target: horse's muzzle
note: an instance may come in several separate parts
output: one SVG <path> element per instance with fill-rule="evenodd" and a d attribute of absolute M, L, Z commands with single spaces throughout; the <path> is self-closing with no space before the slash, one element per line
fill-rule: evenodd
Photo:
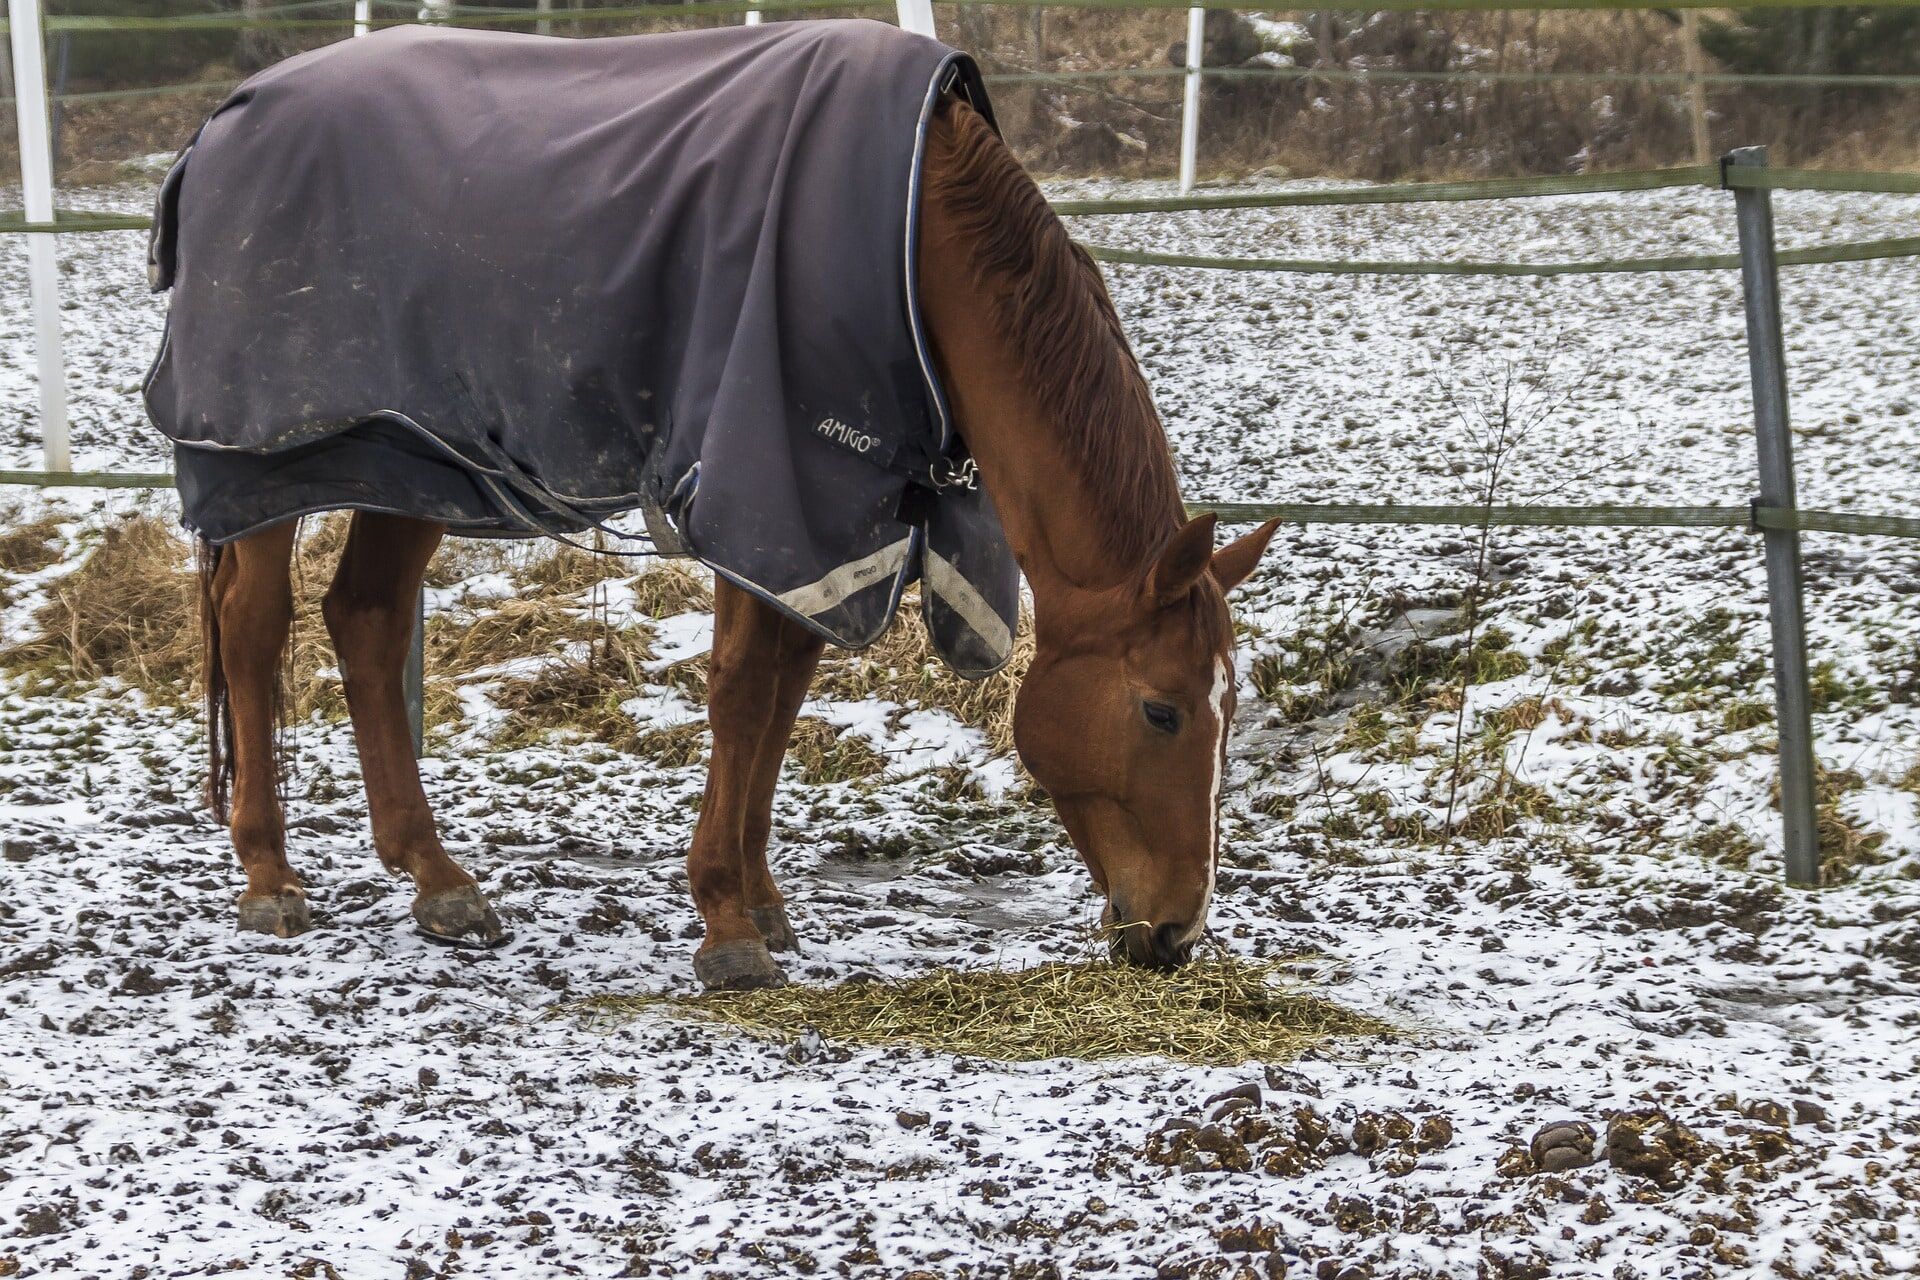
<path fill-rule="evenodd" d="M 1116 931 L 1110 943 L 1112 957 L 1143 967 L 1159 970 L 1170 970 L 1186 963 L 1190 958 L 1198 931 L 1188 924 L 1164 923 L 1157 925 L 1138 923 Z"/>

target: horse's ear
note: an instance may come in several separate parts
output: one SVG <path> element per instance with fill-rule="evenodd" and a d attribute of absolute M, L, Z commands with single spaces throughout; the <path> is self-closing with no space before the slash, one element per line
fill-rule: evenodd
<path fill-rule="evenodd" d="M 1210 571 L 1223 592 L 1232 590 L 1250 576 L 1268 546 L 1280 523 L 1277 518 L 1263 524 L 1256 530 L 1229 544 L 1213 554 L 1210 563 Z"/>
<path fill-rule="evenodd" d="M 1157 558 L 1148 579 L 1148 594 L 1155 607 L 1164 607 L 1183 599 L 1208 569 L 1213 553 L 1213 538 L 1217 517 L 1210 512 L 1191 519 L 1169 539 Z"/>

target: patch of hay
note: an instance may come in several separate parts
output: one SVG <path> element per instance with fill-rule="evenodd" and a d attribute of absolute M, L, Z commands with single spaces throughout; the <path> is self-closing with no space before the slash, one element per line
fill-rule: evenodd
<path fill-rule="evenodd" d="M 661 560 L 631 579 L 630 585 L 634 593 L 636 610 L 657 620 L 688 612 L 711 612 L 714 606 L 711 582 L 705 571 L 688 562 Z"/>
<path fill-rule="evenodd" d="M 35 614 L 36 635 L 0 653 L 0 662 L 35 670 L 61 681 L 91 681 L 111 676 L 159 701 L 179 704 L 198 699 L 201 650 L 199 587 L 189 541 L 172 524 L 143 514 L 109 527 L 75 570 L 49 587 L 49 599 Z M 345 716 L 344 696 L 337 678 L 326 674 L 335 664 L 318 603 L 345 540 L 346 520 L 330 518 L 316 523 L 297 549 L 293 569 L 295 610 L 287 672 L 288 717 L 302 720 L 317 710 L 330 716 Z"/>
<path fill-rule="evenodd" d="M 940 970 L 902 982 L 858 981 L 827 987 L 796 985 L 758 992 L 594 998 L 574 1007 L 590 1013 L 620 1015 L 667 1010 L 777 1038 L 791 1037 L 810 1027 L 831 1041 L 870 1046 L 908 1044 L 934 1051 L 1010 1061 L 1157 1056 L 1195 1065 L 1232 1065 L 1248 1061 L 1284 1061 L 1339 1037 L 1393 1035 L 1390 1025 L 1276 980 L 1284 962 L 1258 962 L 1220 956 L 1164 974 L 1108 962 L 1052 963 L 1016 971 Z"/>
<path fill-rule="evenodd" d="M 0 662 L 62 681 L 89 681 L 112 676 L 158 700 L 180 703 L 198 700 L 201 650 L 198 585 L 189 542 L 172 524 L 145 515 L 110 526 L 74 572 L 49 587 L 49 600 L 34 617 L 36 635 L 0 651 Z M 595 651 L 586 663 L 568 663 L 554 673 L 508 685 L 504 702 L 519 714 L 514 728 L 523 742 L 557 729 L 576 729 L 593 737 L 615 732 L 630 741 L 634 728 L 616 708 L 637 686 L 650 637 L 640 629 L 611 634 L 606 625 L 569 607 L 563 597 L 582 587 L 583 563 L 603 563 L 584 553 L 566 548 L 531 565 L 527 594 L 466 613 L 429 615 L 427 640 L 428 723 L 441 730 L 461 718 L 457 680 L 492 665 L 590 643 Z M 346 543 L 351 517 L 343 511 L 305 522 L 291 570 L 295 610 L 285 674 L 287 718 L 296 723 L 318 713 L 333 720 L 347 716 L 344 692 L 320 604 Z M 512 543 L 451 538 L 436 555 L 428 579 L 443 584 L 510 566 Z M 43 566 L 60 554 L 50 519 L 0 534 L 0 565 Z M 684 569 L 657 598 L 690 598 Z"/>
<path fill-rule="evenodd" d="M 513 539 L 460 537 L 450 536 L 444 539 L 431 560 L 424 576 L 424 585 L 438 589 L 451 587 L 469 578 L 488 573 L 512 573 L 522 541 Z"/>
<path fill-rule="evenodd" d="M 496 705 L 511 714 L 495 743 L 509 749 L 535 744 L 559 731 L 624 749 L 636 747 L 641 735 L 637 725 L 621 708 L 644 681 L 639 665 L 646 659 L 645 635 L 603 629 L 586 658 L 557 660 L 531 677 L 504 682 L 492 697 Z"/>
<path fill-rule="evenodd" d="M 9 666 L 33 670 L 60 681 L 87 681 L 112 676 L 159 699 L 180 700 L 197 684 L 199 661 L 198 588 L 186 541 L 166 522 L 140 515 L 107 528 L 98 543 L 74 571 L 49 586 L 49 599 L 33 615 L 36 634 L 1 651 L 0 658 Z"/>
<path fill-rule="evenodd" d="M 707 684 L 709 668 L 708 654 L 703 654 L 673 662 L 651 676 L 652 683 L 675 689 L 695 703 L 703 704 L 707 702 Z"/>
<path fill-rule="evenodd" d="M 603 641 L 610 633 L 605 624 L 548 598 L 489 600 L 482 608 L 428 616 L 426 644 L 426 671 L 430 677 L 459 679 L 507 661 L 563 651 L 576 644 Z M 644 661 L 649 637 L 639 632 L 613 633 L 623 655 Z"/>
<path fill-rule="evenodd" d="M 786 758 L 800 767 L 802 780 L 812 786 L 862 780 L 883 773 L 888 763 L 864 738 L 844 733 L 825 721 L 811 717 L 804 717 L 797 720 L 789 742 Z"/>
<path fill-rule="evenodd" d="M 514 573 L 515 580 L 521 585 L 544 593 L 560 595 L 576 595 L 589 590 L 605 579 L 619 575 L 624 570 L 624 562 L 561 543 L 555 543 L 550 551 L 534 558 Z"/>
<path fill-rule="evenodd" d="M 681 768 L 697 765 L 705 761 L 708 749 L 707 725 L 702 721 L 695 721 L 642 733 L 633 741 L 630 750 L 664 767 Z"/>
<path fill-rule="evenodd" d="M 0 530 L 0 572 L 20 574 L 35 573 L 57 562 L 62 554 L 58 539 L 59 519 L 43 517 L 35 521 Z"/>
<path fill-rule="evenodd" d="M 905 706 L 943 709 L 962 722 L 983 731 L 995 752 L 1009 755 L 1013 750 L 1013 710 L 1018 686 L 1033 658 L 1034 644 L 1030 618 L 1023 613 L 1011 661 L 998 673 L 981 681 L 964 680 L 948 669 L 935 654 L 916 599 L 909 594 L 893 626 L 876 644 L 855 654 L 830 648 L 823 658 L 813 689 L 813 697 L 855 701 L 878 697 Z"/>

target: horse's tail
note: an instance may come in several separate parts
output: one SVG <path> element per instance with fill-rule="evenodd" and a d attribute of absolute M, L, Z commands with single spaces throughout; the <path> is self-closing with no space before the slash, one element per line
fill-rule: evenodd
<path fill-rule="evenodd" d="M 227 822 L 229 789 L 233 771 L 233 723 L 221 650 L 221 636 L 216 594 L 216 579 L 224 554 L 222 546 L 203 539 L 196 540 L 203 653 L 201 670 L 205 701 L 208 744 L 208 768 L 204 799 L 218 821 Z"/>

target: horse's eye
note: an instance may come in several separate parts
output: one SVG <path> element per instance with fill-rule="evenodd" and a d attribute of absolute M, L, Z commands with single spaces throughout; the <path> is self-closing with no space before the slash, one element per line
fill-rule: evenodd
<path fill-rule="evenodd" d="M 1173 735 L 1179 731 L 1180 719 L 1177 709 L 1166 703 L 1146 700 L 1143 704 L 1143 713 L 1148 723 L 1155 729 Z"/>

